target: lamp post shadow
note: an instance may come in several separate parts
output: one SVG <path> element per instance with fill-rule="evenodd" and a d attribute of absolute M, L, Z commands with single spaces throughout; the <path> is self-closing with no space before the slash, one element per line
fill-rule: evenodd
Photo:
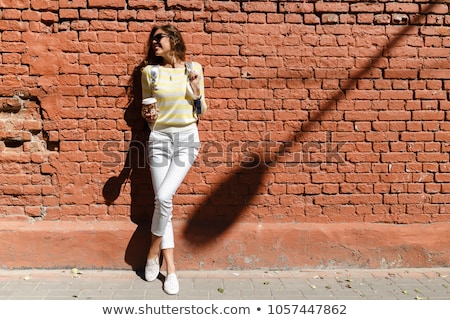
<path fill-rule="evenodd" d="M 303 123 L 299 124 L 299 129 L 293 132 L 290 138 L 278 145 L 278 149 L 269 154 L 260 153 L 254 158 L 260 162 L 252 166 L 241 165 L 237 171 L 232 172 L 228 178 L 219 186 L 199 208 L 188 221 L 182 234 L 195 246 L 201 247 L 216 239 L 219 235 L 227 230 L 236 222 L 246 209 L 248 205 L 255 196 L 270 166 L 279 162 L 279 159 L 287 153 L 294 142 L 301 141 L 304 135 L 314 131 L 314 126 L 323 119 L 327 112 L 337 109 L 338 101 L 344 99 L 349 91 L 355 89 L 358 81 L 369 75 L 372 69 L 376 66 L 380 59 L 386 56 L 391 48 L 395 47 L 403 38 L 409 35 L 409 29 L 420 22 L 422 18 L 432 11 L 437 4 L 431 1 L 428 5 L 422 8 L 423 10 L 415 16 L 413 20 L 403 27 L 399 31 L 391 40 L 381 47 L 375 56 L 368 60 L 368 64 L 355 73 L 352 77 L 341 82 L 341 87 L 333 92 L 330 98 L 326 100 L 318 107 L 319 111 L 311 116 Z M 272 159 L 268 164 L 264 159 Z M 245 191 L 242 193 L 236 192 L 236 190 Z"/>
<path fill-rule="evenodd" d="M 243 212 L 257 195 L 260 188 L 263 182 L 263 178 L 267 173 L 271 166 L 255 158 L 255 163 L 241 163 L 241 168 L 230 174 L 220 185 L 196 211 L 193 216 L 189 219 L 183 231 L 183 237 L 197 248 L 207 244 L 229 229 L 242 216 Z"/>

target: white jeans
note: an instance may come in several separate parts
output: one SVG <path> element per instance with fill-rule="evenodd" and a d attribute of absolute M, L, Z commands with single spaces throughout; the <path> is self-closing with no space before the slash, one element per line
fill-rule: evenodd
<path fill-rule="evenodd" d="M 157 236 L 162 236 L 161 249 L 174 248 L 174 239 L 172 223 L 172 200 L 174 195 L 197 157 L 200 144 L 198 130 L 196 125 L 187 128 L 180 132 L 172 133 L 168 133 L 161 131 L 151 131 L 149 138 L 149 161 L 154 192 L 155 192 L 155 208 L 152 219 L 151 232 Z"/>

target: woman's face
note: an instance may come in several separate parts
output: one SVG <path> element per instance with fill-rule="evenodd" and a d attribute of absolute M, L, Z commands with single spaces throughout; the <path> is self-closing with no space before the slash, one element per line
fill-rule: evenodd
<path fill-rule="evenodd" d="M 170 56 L 171 49 L 171 45 L 169 36 L 163 31 L 163 30 L 160 29 L 156 30 L 151 39 L 151 44 L 156 56 L 166 58 Z"/>

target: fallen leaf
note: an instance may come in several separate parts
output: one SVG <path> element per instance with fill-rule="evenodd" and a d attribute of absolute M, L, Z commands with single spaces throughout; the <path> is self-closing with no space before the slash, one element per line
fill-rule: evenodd
<path fill-rule="evenodd" d="M 76 278 L 81 277 L 79 276 L 83 273 L 76 268 L 72 268 L 71 271 L 72 277 Z"/>

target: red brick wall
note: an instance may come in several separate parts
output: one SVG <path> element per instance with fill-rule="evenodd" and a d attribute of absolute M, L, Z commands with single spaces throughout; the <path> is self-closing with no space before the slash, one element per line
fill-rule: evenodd
<path fill-rule="evenodd" d="M 173 23 L 182 31 L 188 46 L 189 57 L 203 64 L 209 110 L 199 124 L 203 143 L 198 161 L 175 197 L 175 219 L 188 222 L 205 221 L 224 229 L 237 220 L 251 223 L 340 222 L 362 222 L 413 223 L 450 222 L 450 167 L 449 163 L 450 117 L 450 16 L 448 0 L 388 1 L 304 1 L 72 0 L 1 0 L 0 5 L 0 169 L 0 220 L 124 221 L 147 222 L 152 210 L 152 189 L 144 153 L 145 135 L 136 102 L 129 97 L 140 89 L 132 84 L 133 74 L 144 58 L 149 33 L 154 24 Z"/>

